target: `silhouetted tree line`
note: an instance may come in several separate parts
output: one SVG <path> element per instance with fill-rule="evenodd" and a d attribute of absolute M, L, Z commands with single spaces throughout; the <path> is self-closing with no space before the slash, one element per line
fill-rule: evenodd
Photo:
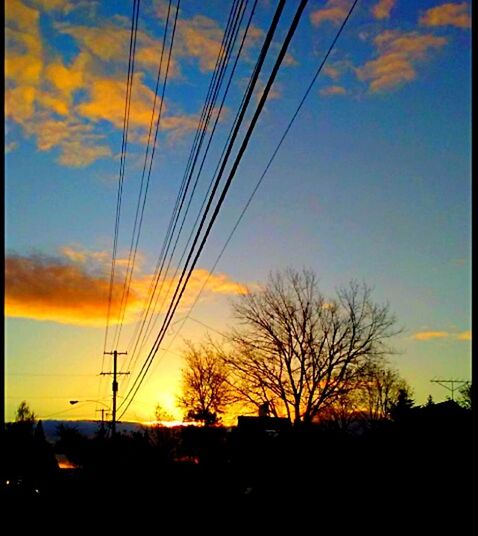
<path fill-rule="evenodd" d="M 455 487 L 467 474 L 473 445 L 471 410 L 451 400 L 436 404 L 431 399 L 423 406 L 417 406 L 406 390 L 402 390 L 390 410 L 390 416 L 360 430 L 338 426 L 334 420 L 325 419 L 306 427 L 276 426 L 273 418 L 257 417 L 255 426 L 215 427 L 145 427 L 140 433 L 119 433 L 114 441 L 101 436 L 87 438 L 72 425 L 62 425 L 57 430 L 58 438 L 54 445 L 45 441 L 40 423 L 36 423 L 31 413 L 8 426 L 6 434 L 10 447 L 4 456 L 2 475 L 4 479 L 22 478 L 32 484 L 22 492 L 30 497 L 33 489 L 40 489 L 40 497 L 75 500 L 103 500 L 108 497 L 157 500 L 166 505 L 178 501 L 187 507 L 217 501 L 232 501 L 243 507 L 257 505 L 265 501 L 280 501 L 286 495 L 291 502 L 316 500 L 324 508 L 335 508 L 338 496 L 346 504 L 359 502 L 370 493 L 376 505 L 386 497 L 398 501 L 414 497 L 424 485 L 435 500 L 448 495 L 443 486 L 453 477 Z M 60 470 L 52 463 L 53 453 L 65 455 L 78 469 Z"/>

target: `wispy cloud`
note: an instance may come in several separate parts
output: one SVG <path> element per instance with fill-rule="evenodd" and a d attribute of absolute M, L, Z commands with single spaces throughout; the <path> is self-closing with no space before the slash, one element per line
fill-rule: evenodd
<path fill-rule="evenodd" d="M 328 0 L 323 8 L 312 11 L 310 15 L 310 20 L 314 26 L 318 26 L 326 22 L 331 22 L 336 25 L 342 22 L 347 14 L 352 2 L 349 0 Z"/>
<path fill-rule="evenodd" d="M 104 327 L 106 318 L 109 288 L 109 255 L 105 252 L 91 252 L 66 246 L 62 251 L 62 256 L 52 257 L 37 255 L 26 256 L 14 255 L 7 256 L 5 264 L 5 311 L 7 316 L 85 326 Z M 126 324 L 136 321 L 143 309 L 145 299 L 150 286 L 152 274 L 139 273 L 133 277 L 125 319 Z M 245 287 L 225 274 L 215 274 L 210 277 L 206 286 L 204 296 L 237 294 L 245 292 Z M 209 274 L 207 270 L 196 269 L 193 273 L 181 307 L 189 306 Z M 118 276 L 113 287 L 111 309 L 111 322 L 117 324 L 124 280 Z M 165 288 L 172 284 L 173 288 L 177 280 L 166 279 Z M 122 259 L 119 263 L 120 271 L 125 268 L 126 260 Z"/>
<path fill-rule="evenodd" d="M 438 339 L 453 339 L 463 341 L 471 341 L 471 331 L 466 331 L 459 333 L 452 333 L 445 331 L 420 331 L 422 332 L 417 332 L 412 335 L 412 339 L 420 341 L 428 341 Z"/>
<path fill-rule="evenodd" d="M 198 15 L 188 18 L 184 18 L 184 13 L 181 13 L 177 23 L 175 42 L 175 52 L 176 57 L 189 62 L 197 62 L 201 71 L 206 72 L 214 70 L 217 58 L 221 45 L 224 30 L 218 22 L 211 18 L 203 15 Z M 249 28 L 245 45 L 245 53 L 247 54 L 248 49 L 255 46 L 264 33 L 261 29 L 252 24 Z M 164 21 L 167 15 L 167 3 L 163 1 L 156 1 L 156 14 L 160 19 Z M 286 61 L 291 64 L 295 61 L 290 54 Z"/>
<path fill-rule="evenodd" d="M 325 65 L 323 69 L 324 75 L 325 75 L 334 80 L 336 80 L 341 77 L 341 73 L 340 69 L 332 65 Z"/>
<path fill-rule="evenodd" d="M 379 20 L 384 19 L 390 18 L 390 14 L 397 0 L 381 0 L 372 7 L 371 11 L 374 18 Z"/>
<path fill-rule="evenodd" d="M 446 38 L 417 32 L 404 33 L 396 30 L 386 30 L 375 37 L 374 42 L 378 52 L 377 58 L 356 69 L 357 77 L 363 81 L 368 81 L 370 92 L 381 92 L 394 89 L 399 86 L 416 78 L 416 64 L 427 59 L 427 54 L 430 49 L 437 49 L 443 47 L 447 42 Z"/>
<path fill-rule="evenodd" d="M 6 143 L 5 148 L 5 153 L 8 153 L 14 151 L 17 147 L 18 146 L 17 142 L 13 142 Z"/>
<path fill-rule="evenodd" d="M 424 331 L 422 332 L 418 332 L 414 334 L 413 334 L 412 338 L 416 340 L 423 341 L 427 341 L 435 339 L 445 338 L 449 337 L 449 333 L 445 331 Z"/>
<path fill-rule="evenodd" d="M 457 335 L 457 339 L 460 340 L 467 341 L 471 341 L 472 339 L 472 334 L 470 329 L 469 331 L 465 331 Z"/>
<path fill-rule="evenodd" d="M 345 95 L 347 92 L 345 88 L 341 86 L 334 85 L 332 86 L 328 86 L 320 90 L 320 94 L 326 96 L 341 95 Z"/>
<path fill-rule="evenodd" d="M 461 28 L 471 28 L 471 20 L 470 7 L 466 1 L 461 3 L 447 3 L 427 10 L 420 18 L 420 24 L 433 27 L 436 26 L 453 26 Z"/>
<path fill-rule="evenodd" d="M 74 2 L 69 0 L 32 0 L 32 4 L 44 11 L 60 11 L 66 14 L 75 9 L 77 6 L 76 4 L 84 3 L 85 2 L 78 1 Z"/>

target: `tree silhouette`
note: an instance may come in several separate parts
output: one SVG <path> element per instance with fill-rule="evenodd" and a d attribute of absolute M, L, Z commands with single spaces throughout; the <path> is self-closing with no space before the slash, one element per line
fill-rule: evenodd
<path fill-rule="evenodd" d="M 210 342 L 195 346 L 188 341 L 184 357 L 186 364 L 182 371 L 182 394 L 178 399 L 179 406 L 186 410 L 186 418 L 195 421 L 201 422 L 205 425 L 212 425 L 218 423 L 227 405 L 233 401 L 230 387 L 227 380 L 227 371 L 222 363 L 214 346 Z"/>
<path fill-rule="evenodd" d="M 412 398 L 412 394 L 410 389 L 406 387 L 400 389 L 398 394 L 397 401 L 391 406 L 390 414 L 393 420 L 399 422 L 403 421 L 410 415 L 410 411 L 414 405 L 414 401 Z"/>
<path fill-rule="evenodd" d="M 367 415 L 367 419 L 372 422 L 389 418 L 392 408 L 396 406 L 400 398 L 402 391 L 409 392 L 409 388 L 404 380 L 400 376 L 397 370 L 391 368 L 381 361 L 367 364 L 364 371 L 364 379 L 360 386 L 361 400 L 366 408 Z"/>
<path fill-rule="evenodd" d="M 472 383 L 468 381 L 460 390 L 460 397 L 458 401 L 460 405 L 466 409 L 472 410 Z"/>
<path fill-rule="evenodd" d="M 324 408 L 329 407 L 342 396 L 355 387 L 366 364 L 381 358 L 391 351 L 384 342 L 399 331 L 395 326 L 395 318 L 390 312 L 388 305 L 379 305 L 373 302 L 370 287 L 353 281 L 346 287 L 338 290 L 336 299 L 328 299 L 320 293 L 314 273 L 306 270 L 299 272 L 290 269 L 270 276 L 264 288 L 243 295 L 234 303 L 234 311 L 243 328 L 232 333 L 232 351 L 223 354 L 223 359 L 231 372 L 231 380 L 240 398 L 258 406 L 267 402 L 273 416 L 285 415 L 295 422 L 310 422 Z"/>
<path fill-rule="evenodd" d="M 173 415 L 163 408 L 161 404 L 157 403 L 155 407 L 155 420 L 158 422 L 170 421 L 174 421 L 175 420 L 173 416 Z"/>

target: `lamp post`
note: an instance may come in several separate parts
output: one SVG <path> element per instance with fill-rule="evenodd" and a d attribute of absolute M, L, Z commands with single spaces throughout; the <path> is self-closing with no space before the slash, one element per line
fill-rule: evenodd
<path fill-rule="evenodd" d="M 98 400 L 91 400 L 87 399 L 85 400 L 71 400 L 68 402 L 72 405 L 75 405 L 79 403 L 86 403 L 88 402 L 100 404 L 104 406 L 109 410 L 110 408 L 107 404 Z M 103 434 L 104 432 L 104 419 L 105 409 L 101 408 L 100 410 L 95 410 L 97 411 L 101 411 L 102 416 L 101 421 L 101 430 Z"/>

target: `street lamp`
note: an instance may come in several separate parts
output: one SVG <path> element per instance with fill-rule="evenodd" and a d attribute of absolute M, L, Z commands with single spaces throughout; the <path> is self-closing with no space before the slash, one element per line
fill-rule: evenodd
<path fill-rule="evenodd" d="M 74 405 L 80 403 L 88 402 L 97 403 L 103 405 L 109 409 L 109 406 L 103 402 L 102 402 L 98 400 L 71 400 L 68 402 L 72 405 Z"/>
<path fill-rule="evenodd" d="M 68 402 L 72 405 L 75 405 L 79 403 L 85 403 L 89 402 L 103 405 L 104 406 L 109 410 L 110 408 L 107 404 L 98 400 L 91 400 L 87 399 L 85 400 L 71 400 Z M 104 417 L 105 411 L 104 409 L 96 410 L 97 411 L 101 411 L 102 416 L 101 423 L 101 428 L 104 433 Z"/>

